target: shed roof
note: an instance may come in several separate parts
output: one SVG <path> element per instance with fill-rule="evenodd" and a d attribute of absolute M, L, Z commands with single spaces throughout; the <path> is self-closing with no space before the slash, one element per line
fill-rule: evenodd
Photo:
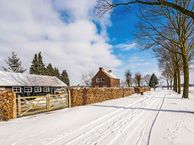
<path fill-rule="evenodd" d="M 0 71 L 0 86 L 6 87 L 11 86 L 42 86 L 59 87 L 63 87 L 68 86 L 56 77 L 52 76 L 35 75 L 19 73 L 10 72 Z"/>

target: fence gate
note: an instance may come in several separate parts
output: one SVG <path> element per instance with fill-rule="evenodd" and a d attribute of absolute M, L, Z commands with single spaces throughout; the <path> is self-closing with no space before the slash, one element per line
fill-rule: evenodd
<path fill-rule="evenodd" d="M 28 115 L 36 114 L 42 112 L 52 111 L 53 110 L 60 109 L 68 107 L 68 93 L 62 93 L 64 94 L 59 94 L 53 95 L 49 94 L 45 96 L 32 96 L 24 97 L 18 96 L 17 99 L 17 116 L 20 117 Z"/>

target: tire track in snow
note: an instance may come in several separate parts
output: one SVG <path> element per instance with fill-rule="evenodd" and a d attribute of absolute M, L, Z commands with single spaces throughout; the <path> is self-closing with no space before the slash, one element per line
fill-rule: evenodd
<path fill-rule="evenodd" d="M 115 137 L 113 138 L 112 138 L 111 142 L 110 142 L 107 144 L 105 145 L 111 145 L 120 137 L 121 137 L 123 132 L 124 132 L 131 126 L 139 119 L 140 119 L 143 114 L 144 114 L 145 110 L 142 111 L 138 114 L 134 114 L 137 115 L 129 120 L 124 121 L 126 122 L 125 126 L 127 127 L 122 126 L 120 123 L 117 123 L 119 127 L 118 131 Z M 103 134 L 107 134 L 105 135 L 100 138 L 96 140 L 94 144 L 100 144 L 100 141 L 104 141 L 102 140 L 104 139 L 108 136 L 112 134 L 111 133 L 109 130 Z M 148 107 L 153 105 L 157 100 L 156 100 L 152 102 Z M 109 134 L 106 133 L 109 132 Z M 88 145 L 90 145 L 89 143 Z"/>
<path fill-rule="evenodd" d="M 153 116 L 153 113 L 149 112 L 146 113 L 148 114 L 143 113 L 147 110 L 143 110 L 142 115 L 143 117 L 145 114 L 145 118 L 144 116 L 142 120 L 142 118 L 137 118 L 141 120 L 138 121 L 138 123 L 135 128 L 131 127 L 132 126 L 127 126 L 123 132 L 124 132 L 124 133 L 118 136 L 108 144 L 106 145 L 128 145 L 133 136 L 138 134 L 138 133 L 140 134 L 139 137 L 138 136 L 135 144 L 138 145 L 136 144 L 141 144 L 146 131 L 148 131 L 149 132 L 147 128 L 148 124 L 150 124 L 152 120 L 150 122 L 149 120 L 150 118 L 154 118 L 154 121 L 158 113 L 157 114 Z M 161 107 L 161 103 L 159 101 L 156 108 Z M 148 123 L 145 122 L 148 120 Z M 123 137 L 124 139 L 122 142 Z M 149 108 L 149 106 L 146 107 Z M 133 130 L 132 131 L 132 132 L 129 131 Z M 152 123 L 153 125 L 153 122 Z M 134 141 L 134 138 L 133 139 Z"/>
<path fill-rule="evenodd" d="M 134 102 L 126 105 L 127 106 L 123 106 L 123 108 L 121 108 L 108 114 L 101 117 L 96 120 L 89 123 L 90 124 L 85 125 L 78 129 L 74 130 L 71 132 L 64 135 L 59 136 L 61 137 L 56 138 L 49 142 L 45 143 L 46 145 L 50 145 L 54 144 L 59 141 L 65 138 L 66 137 L 67 137 L 80 131 L 86 130 L 86 133 L 91 127 L 92 129 L 94 124 L 99 125 L 99 121 L 100 123 L 104 123 L 104 121 L 108 121 L 106 119 L 115 115 L 116 114 L 117 114 L 123 110 L 124 108 L 129 107 L 142 101 L 149 99 L 149 98 L 151 98 L 146 96 L 142 98 L 137 100 L 137 101 Z"/>
<path fill-rule="evenodd" d="M 150 141 L 152 133 L 152 131 L 157 119 L 161 109 L 162 109 L 162 105 L 163 106 L 166 94 L 165 94 L 163 98 L 162 102 L 156 115 L 152 123 L 151 127 L 149 131 L 148 142 L 147 140 L 147 145 L 150 145 Z"/>
<path fill-rule="evenodd" d="M 132 110 L 126 110 L 126 112 L 124 112 L 121 114 L 116 114 L 114 117 L 107 120 L 101 124 L 95 127 L 91 130 L 90 130 L 79 136 L 71 140 L 66 142 L 65 144 L 68 145 L 73 143 L 73 145 L 75 145 L 77 143 L 78 145 L 80 144 L 89 145 L 97 143 L 96 141 L 102 140 L 103 138 L 107 136 L 107 132 L 111 132 L 113 130 L 113 132 L 115 128 L 116 130 L 120 128 L 119 123 L 121 123 L 120 125 L 124 126 L 126 123 L 130 122 L 130 120 L 126 120 L 123 122 L 122 118 L 126 119 L 125 118 L 125 116 Z M 136 104 L 141 102 L 140 106 L 141 105 L 142 107 L 142 104 L 148 102 L 148 103 L 152 102 L 153 97 L 147 97 L 149 98 L 145 100 L 147 101 L 140 101 L 132 105 L 136 105 Z M 97 140 L 96 137 L 94 141 L 91 141 L 91 137 L 95 137 L 96 132 L 97 133 L 102 137 L 97 136 Z M 105 125 L 104 130 L 105 131 L 101 130 L 103 126 L 104 125 Z M 107 122 L 109 122 L 113 124 L 109 124 Z M 115 122 L 115 118 L 117 119 Z M 112 128 L 112 130 L 110 130 L 111 128 Z M 132 106 L 131 104 L 130 106 Z M 135 115 L 137 115 L 136 113 Z M 107 123 L 108 125 L 107 127 Z M 115 127 L 113 128 L 111 127 Z M 132 114 L 133 116 L 133 113 Z"/>

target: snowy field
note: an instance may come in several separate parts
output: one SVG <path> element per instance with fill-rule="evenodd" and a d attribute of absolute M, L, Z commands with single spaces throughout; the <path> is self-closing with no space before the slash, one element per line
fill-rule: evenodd
<path fill-rule="evenodd" d="M 0 145 L 75 145 L 194 145 L 194 91 L 191 90 L 190 99 L 181 99 L 181 97 L 171 91 L 158 89 L 158 90 L 146 93 L 142 96 L 137 94 L 124 98 L 112 100 L 101 103 L 61 110 L 51 112 L 27 117 L 17 119 L 7 122 L 0 122 Z"/>

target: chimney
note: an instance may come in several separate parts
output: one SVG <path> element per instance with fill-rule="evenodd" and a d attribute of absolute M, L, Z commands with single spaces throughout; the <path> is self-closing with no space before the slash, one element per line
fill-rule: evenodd
<path fill-rule="evenodd" d="M 99 70 L 102 71 L 104 69 L 101 67 L 99 67 Z"/>
<path fill-rule="evenodd" d="M 110 73 L 112 73 L 112 70 L 107 71 Z"/>

